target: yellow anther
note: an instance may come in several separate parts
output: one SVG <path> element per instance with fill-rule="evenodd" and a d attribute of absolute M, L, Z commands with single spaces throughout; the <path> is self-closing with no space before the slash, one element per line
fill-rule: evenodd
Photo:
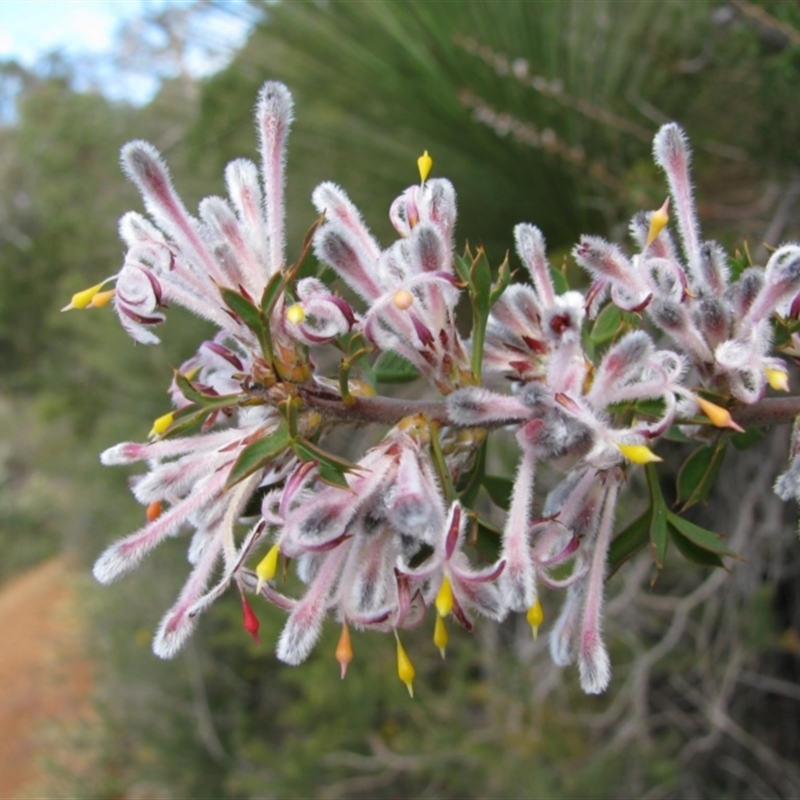
<path fill-rule="evenodd" d="M 105 282 L 104 282 L 74 294 L 71 299 L 70 303 L 60 310 L 65 311 L 73 309 L 84 309 L 91 303 L 93 299 L 100 291 Z"/>
<path fill-rule="evenodd" d="M 650 225 L 645 245 L 645 247 L 649 247 L 668 223 L 669 219 L 668 210 L 669 198 L 667 198 L 661 208 L 654 212 L 651 217 Z"/>
<path fill-rule="evenodd" d="M 527 610 L 526 619 L 531 627 L 534 640 L 536 640 L 538 636 L 538 630 L 544 620 L 544 615 L 542 606 L 540 600 L 537 598 L 533 605 Z"/>
<path fill-rule="evenodd" d="M 111 289 L 103 292 L 98 292 L 92 299 L 88 305 L 91 308 L 101 308 L 107 305 L 115 295 L 115 289 Z"/>
<path fill-rule="evenodd" d="M 769 367 L 765 369 L 766 377 L 770 387 L 778 391 L 788 392 L 789 390 L 788 372 L 778 368 Z"/>
<path fill-rule="evenodd" d="M 401 310 L 406 310 L 411 307 L 414 301 L 413 295 L 407 289 L 400 289 L 395 294 L 393 298 L 393 302 L 396 307 Z"/>
<path fill-rule="evenodd" d="M 407 654 L 400 641 L 399 635 L 395 629 L 395 636 L 397 644 L 397 663 L 398 677 L 407 687 L 410 697 L 413 698 L 413 682 L 415 675 L 415 670 Z"/>
<path fill-rule="evenodd" d="M 730 412 L 726 409 L 710 401 L 695 395 L 695 401 L 703 412 L 710 420 L 714 426 L 721 428 L 727 427 L 742 433 L 743 429 L 732 418 Z"/>
<path fill-rule="evenodd" d="M 174 420 L 174 412 L 170 412 L 161 416 L 154 421 L 149 436 L 151 437 L 159 435 L 165 432 L 172 424 Z"/>
<path fill-rule="evenodd" d="M 445 617 L 450 614 L 453 608 L 453 592 L 451 582 L 446 574 L 443 578 L 435 600 L 435 604 L 439 617 Z"/>
<path fill-rule="evenodd" d="M 659 462 L 663 460 L 644 445 L 635 445 L 617 444 L 618 448 L 624 457 L 635 464 L 643 465 L 648 463 Z"/>
<path fill-rule="evenodd" d="M 273 579 L 277 571 L 278 561 L 280 550 L 279 544 L 275 543 L 272 547 L 256 567 L 256 573 L 258 580 L 256 594 L 260 593 L 265 583 Z"/>
<path fill-rule="evenodd" d="M 347 668 L 354 656 L 349 629 L 345 621 L 342 626 L 340 637 L 335 652 L 335 656 L 341 667 L 341 680 L 345 678 Z"/>
<path fill-rule="evenodd" d="M 417 159 L 417 163 L 422 184 L 427 180 L 433 165 L 433 160 L 426 149 L 423 154 Z"/>
<path fill-rule="evenodd" d="M 449 640 L 443 617 L 437 614 L 436 617 L 433 639 L 434 643 L 440 651 L 442 658 L 445 658 L 447 645 Z"/>
<path fill-rule="evenodd" d="M 286 317 L 289 322 L 294 325 L 298 325 L 302 323 L 306 316 L 304 308 L 298 303 L 289 307 L 286 312 Z"/>

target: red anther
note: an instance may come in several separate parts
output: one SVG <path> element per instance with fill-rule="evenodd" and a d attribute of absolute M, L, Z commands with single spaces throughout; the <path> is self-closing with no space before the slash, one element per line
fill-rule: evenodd
<path fill-rule="evenodd" d="M 260 625 L 259 621 L 252 608 L 245 596 L 242 595 L 243 626 L 257 644 L 260 643 L 258 632 Z"/>
<path fill-rule="evenodd" d="M 156 500 L 148 505 L 146 511 L 146 518 L 148 523 L 154 521 L 160 517 L 163 509 L 162 503 L 160 500 Z"/>

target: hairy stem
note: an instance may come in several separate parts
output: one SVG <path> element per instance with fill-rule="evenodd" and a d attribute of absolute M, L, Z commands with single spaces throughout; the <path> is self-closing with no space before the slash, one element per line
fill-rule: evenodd
<path fill-rule="evenodd" d="M 461 425 L 450 418 L 447 408 L 447 402 L 443 400 L 424 400 L 393 398 L 384 396 L 353 398 L 349 404 L 333 391 L 304 386 L 298 389 L 306 407 L 317 411 L 330 421 L 357 423 L 375 423 L 393 425 L 406 417 L 419 414 L 444 424 L 460 427 L 473 427 Z M 734 418 L 742 427 L 757 426 L 771 426 L 790 423 L 800 414 L 800 395 L 786 397 L 767 398 L 748 406 L 740 406 L 733 411 Z M 488 421 L 483 427 L 490 428 L 512 424 L 514 420 Z"/>

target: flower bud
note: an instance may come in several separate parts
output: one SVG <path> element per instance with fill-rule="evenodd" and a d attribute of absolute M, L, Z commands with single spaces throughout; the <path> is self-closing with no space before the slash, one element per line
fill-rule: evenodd
<path fill-rule="evenodd" d="M 397 647 L 397 670 L 399 679 L 406 685 L 410 696 L 413 700 L 414 695 L 413 688 L 413 681 L 416 673 L 414 667 L 401 643 L 399 636 L 395 629 L 395 635 Z"/>
<path fill-rule="evenodd" d="M 433 160 L 426 149 L 421 157 L 417 158 L 417 163 L 421 181 L 424 184 L 429 175 L 433 165 Z"/>

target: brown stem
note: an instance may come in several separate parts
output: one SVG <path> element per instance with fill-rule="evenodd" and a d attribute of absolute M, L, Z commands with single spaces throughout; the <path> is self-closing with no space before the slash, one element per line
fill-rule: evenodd
<path fill-rule="evenodd" d="M 394 425 L 405 417 L 420 414 L 445 424 L 451 424 L 447 412 L 446 401 L 434 401 L 402 399 L 379 396 L 370 398 L 353 398 L 351 403 L 346 403 L 339 397 L 332 393 L 321 394 L 314 391 L 309 392 L 301 390 L 301 395 L 306 407 L 316 410 L 328 420 L 355 423 L 379 423 L 387 425 Z"/>
<path fill-rule="evenodd" d="M 786 397 L 775 397 L 767 398 L 748 406 L 743 406 L 734 410 L 733 414 L 735 421 L 744 427 L 753 426 L 772 426 L 792 422 L 800 413 L 800 396 L 792 396 Z"/>
<path fill-rule="evenodd" d="M 405 417 L 420 414 L 443 424 L 459 426 L 449 418 L 446 400 L 424 400 L 404 399 L 379 396 L 367 398 L 354 398 L 352 403 L 346 403 L 334 392 L 316 387 L 301 387 L 300 393 L 306 407 L 316 410 L 328 420 L 353 423 L 378 423 L 392 426 Z M 757 426 L 773 426 L 792 422 L 800 413 L 800 394 L 787 397 L 770 397 L 753 404 L 737 407 L 733 412 L 733 417 L 742 427 Z M 488 422 L 482 427 L 491 428 L 512 424 L 514 420 Z"/>

